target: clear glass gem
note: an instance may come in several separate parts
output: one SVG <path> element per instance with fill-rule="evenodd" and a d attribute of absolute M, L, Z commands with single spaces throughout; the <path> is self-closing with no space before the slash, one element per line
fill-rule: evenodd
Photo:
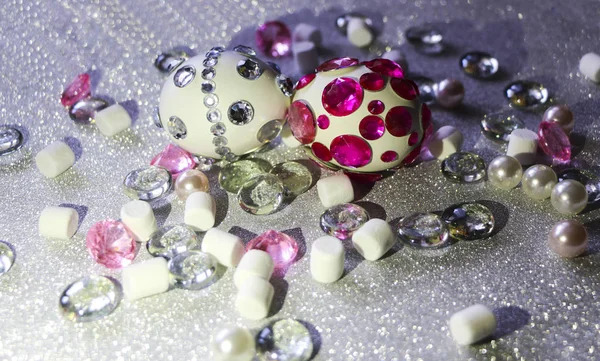
<path fill-rule="evenodd" d="M 354 12 L 349 12 L 351 13 L 346 13 L 339 16 L 336 20 L 335 26 L 342 35 L 347 35 L 347 30 L 348 22 L 353 18 L 359 18 L 363 20 L 368 27 L 372 27 L 372 20 L 364 15 Z"/>
<path fill-rule="evenodd" d="M 179 118 L 175 116 L 171 116 L 168 121 L 167 124 L 167 129 L 170 134 L 176 139 L 184 139 L 187 135 L 187 128 L 184 122 Z"/>
<path fill-rule="evenodd" d="M 196 169 L 200 170 L 201 171 L 206 172 L 211 170 L 214 163 L 214 159 L 212 158 L 205 157 L 201 156 L 193 156 L 194 160 L 196 164 Z"/>
<path fill-rule="evenodd" d="M 451 236 L 458 240 L 478 240 L 486 238 L 490 236 L 494 229 L 495 222 L 493 214 L 488 207 L 482 204 L 473 202 L 468 202 L 454 205 L 444 210 L 441 217 L 447 225 Z"/>
<path fill-rule="evenodd" d="M 201 74 L 202 78 L 206 80 L 213 80 L 216 74 L 216 70 L 213 68 L 204 68 Z"/>
<path fill-rule="evenodd" d="M 250 47 L 243 45 L 239 45 L 233 48 L 234 51 L 243 55 L 249 56 L 252 57 L 256 56 L 256 54 L 255 50 Z"/>
<path fill-rule="evenodd" d="M 12 246 L 8 243 L 0 240 L 0 277 L 6 273 L 10 270 L 14 263 L 15 259 L 15 253 Z"/>
<path fill-rule="evenodd" d="M 494 76 L 498 72 L 499 66 L 498 60 L 489 54 L 484 52 L 477 51 L 473 51 L 462 56 L 460 60 L 460 67 L 466 74 L 478 78 L 488 78 Z"/>
<path fill-rule="evenodd" d="M 569 168 L 557 173 L 558 181 L 559 182 L 566 180 L 574 180 L 584 185 L 588 194 L 588 203 L 595 203 L 600 201 L 600 178 L 598 175 L 591 171 L 583 169 Z"/>
<path fill-rule="evenodd" d="M 320 217 L 320 224 L 321 228 L 324 232 L 341 240 L 350 239 L 355 231 L 357 230 L 369 220 L 369 216 L 365 209 L 357 205 L 350 203 L 346 203 L 333 206 L 326 210 Z"/>
<path fill-rule="evenodd" d="M 169 73 L 175 69 L 179 66 L 189 58 L 189 54 L 182 51 L 170 51 L 159 54 L 154 61 L 154 65 L 160 72 L 165 73 Z"/>
<path fill-rule="evenodd" d="M 216 107 L 218 104 L 218 98 L 216 94 L 209 94 L 205 96 L 203 102 L 206 107 L 211 108 Z"/>
<path fill-rule="evenodd" d="M 284 268 L 291 264 L 296 258 L 298 251 L 298 245 L 295 239 L 284 233 L 273 230 L 268 230 L 259 236 L 251 240 L 246 247 L 246 251 L 254 249 L 261 250 L 268 253 L 271 257 L 273 259 L 275 268 Z"/>
<path fill-rule="evenodd" d="M 205 68 L 212 67 L 216 66 L 218 62 L 218 58 L 214 57 L 209 57 L 205 59 L 204 58 L 203 65 Z"/>
<path fill-rule="evenodd" d="M 275 71 L 278 75 L 281 74 L 281 68 L 276 63 L 267 61 L 266 63 Z"/>
<path fill-rule="evenodd" d="M 506 87 L 504 92 L 505 96 L 509 101 L 511 106 L 518 108 L 532 108 L 546 103 L 549 97 L 548 91 L 542 84 L 531 81 L 516 81 L 511 83 Z"/>
<path fill-rule="evenodd" d="M 248 159 L 238 161 L 227 165 L 221 169 L 218 179 L 220 186 L 228 192 L 233 193 L 237 193 L 242 186 L 244 184 L 252 178 L 258 175 L 269 172 L 272 167 L 270 163 L 262 159 L 256 158 Z"/>
<path fill-rule="evenodd" d="M 221 136 L 226 133 L 226 128 L 224 124 L 220 122 L 219 122 L 211 126 L 210 130 L 213 135 L 217 136 Z"/>
<path fill-rule="evenodd" d="M 172 181 L 172 177 L 167 169 L 157 166 L 149 165 L 130 172 L 124 179 L 124 190 L 126 195 L 133 199 L 138 199 L 146 201 L 154 200 L 163 197 L 171 189 Z"/>
<path fill-rule="evenodd" d="M 254 80 L 258 78 L 263 74 L 263 70 L 257 61 L 253 59 L 247 58 L 239 61 L 237 67 L 237 71 L 239 75 L 246 79 L 250 80 Z"/>
<path fill-rule="evenodd" d="M 176 255 L 193 249 L 199 246 L 200 242 L 194 230 L 185 224 L 178 224 L 163 227 L 159 229 L 151 235 L 146 245 L 148 251 L 151 255 L 156 257 L 159 256 L 171 259 Z"/>
<path fill-rule="evenodd" d="M 264 173 L 253 177 L 242 185 L 237 193 L 237 197 L 239 204 L 243 210 L 251 214 L 262 215 L 270 214 L 277 211 L 283 199 L 284 187 L 280 179 L 276 176 L 268 173 Z"/>
<path fill-rule="evenodd" d="M 429 78 L 421 76 L 415 76 L 410 79 L 418 86 L 420 98 L 421 102 L 424 103 L 429 104 L 434 102 L 436 97 L 435 95 L 434 86 L 436 82 Z"/>
<path fill-rule="evenodd" d="M 213 123 L 219 122 L 221 119 L 221 113 L 218 109 L 214 109 L 207 112 L 207 120 Z"/>
<path fill-rule="evenodd" d="M 160 112 L 158 107 L 156 107 L 153 114 L 153 121 L 155 126 L 161 129 L 163 128 L 162 121 L 161 122 Z"/>
<path fill-rule="evenodd" d="M 290 161 L 288 162 L 280 163 L 271 169 L 270 173 L 275 175 L 282 181 L 286 191 L 286 195 L 291 196 L 298 196 L 308 190 L 312 183 L 312 176 L 307 167 L 297 162 Z"/>
<path fill-rule="evenodd" d="M 108 107 L 108 103 L 104 100 L 99 98 L 89 97 L 76 102 L 71 108 L 70 107 L 68 112 L 71 119 L 75 122 L 79 124 L 90 124 L 94 119 L 96 112 L 97 112 Z"/>
<path fill-rule="evenodd" d="M 185 289 L 196 290 L 202 289 L 207 287 L 214 283 L 217 277 L 218 263 L 216 259 L 210 254 L 199 251 L 187 251 L 178 254 L 169 260 L 168 264 L 168 268 L 172 277 L 173 283 L 176 287 Z"/>
<path fill-rule="evenodd" d="M 16 128 L 10 126 L 4 125 L 0 125 L 0 156 L 6 155 L 12 153 L 17 150 L 22 146 L 24 142 L 24 138 L 22 133 Z"/>
<path fill-rule="evenodd" d="M 226 138 L 222 136 L 218 136 L 218 137 L 213 138 L 213 145 L 217 146 L 218 147 L 227 145 L 228 141 L 227 138 Z"/>
<path fill-rule="evenodd" d="M 187 65 L 177 70 L 173 78 L 175 86 L 181 88 L 186 86 L 192 82 L 195 77 L 196 70 L 192 65 Z"/>
<path fill-rule="evenodd" d="M 487 138 L 493 141 L 508 142 L 509 137 L 513 130 L 525 128 L 523 121 L 519 119 L 514 111 L 504 111 L 485 115 L 481 122 L 482 134 Z"/>
<path fill-rule="evenodd" d="M 225 51 L 225 47 L 221 46 L 216 46 L 209 49 L 212 51 L 216 51 L 220 53 L 224 52 Z"/>
<path fill-rule="evenodd" d="M 448 240 L 448 229 L 445 223 L 437 214 L 429 213 L 415 213 L 401 219 L 398 224 L 397 234 L 402 241 L 412 246 L 420 248 L 434 248 L 441 247 L 447 244 Z"/>
<path fill-rule="evenodd" d="M 301 323 L 292 319 L 282 319 L 271 324 L 259 331 L 256 337 L 256 345 L 258 358 L 262 361 L 269 361 L 273 360 L 286 361 L 307 361 L 311 358 L 313 351 L 313 344 L 309 330 Z"/>
<path fill-rule="evenodd" d="M 118 286 L 110 278 L 95 275 L 82 278 L 69 285 L 62 293 L 59 300 L 59 305 L 65 317 L 74 322 L 89 322 L 98 320 L 110 314 L 119 304 L 121 296 Z"/>
<path fill-rule="evenodd" d="M 239 160 L 239 157 L 231 152 L 224 155 L 224 159 L 229 162 L 233 162 Z"/>
<path fill-rule="evenodd" d="M 449 180 L 455 183 L 473 183 L 482 180 L 486 174 L 486 166 L 484 160 L 477 154 L 466 152 L 458 152 L 450 155 L 443 161 L 441 167 L 443 175 Z"/>
<path fill-rule="evenodd" d="M 253 120 L 254 114 L 254 110 L 251 104 L 246 101 L 240 100 L 230 105 L 228 112 L 228 117 L 231 122 L 236 125 L 243 125 L 248 123 Z"/>
<path fill-rule="evenodd" d="M 268 122 L 263 125 L 259 130 L 257 134 L 257 140 L 262 143 L 267 143 L 273 140 L 280 134 L 283 127 L 283 121 L 276 119 Z"/>
<path fill-rule="evenodd" d="M 201 87 L 202 92 L 206 94 L 212 93 L 214 92 L 216 88 L 216 83 L 211 80 L 206 80 L 202 82 Z"/>
<path fill-rule="evenodd" d="M 441 53 L 444 49 L 443 42 L 442 44 L 443 37 L 441 33 L 436 29 L 426 26 L 417 26 L 409 28 L 405 32 L 405 36 L 408 42 L 412 45 L 419 51 L 428 54 L 436 54 Z"/>
<path fill-rule="evenodd" d="M 279 88 L 283 94 L 287 97 L 292 97 L 293 94 L 294 84 L 291 79 L 286 76 L 282 74 L 279 74 L 276 78 L 276 82 Z"/>

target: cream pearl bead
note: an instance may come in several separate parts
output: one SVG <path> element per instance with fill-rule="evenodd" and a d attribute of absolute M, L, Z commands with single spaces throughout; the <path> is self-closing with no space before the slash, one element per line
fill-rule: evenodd
<path fill-rule="evenodd" d="M 578 182 L 573 180 L 564 180 L 555 185 L 551 194 L 551 202 L 554 208 L 560 213 L 568 215 L 580 213 L 586 207 L 588 198 L 587 192 L 585 186 Z"/>
<path fill-rule="evenodd" d="M 523 172 L 520 162 L 514 157 L 503 155 L 505 156 L 500 156 L 491 161 L 488 167 L 487 173 L 489 182 L 495 187 L 503 189 L 511 189 L 517 186 L 521 180 Z"/>
<path fill-rule="evenodd" d="M 195 192 L 201 191 L 202 192 L 208 192 L 210 187 L 209 181 L 205 174 L 198 170 L 194 169 L 189 169 L 180 174 L 177 179 L 175 183 L 175 191 L 177 195 L 181 200 L 185 201 L 189 195 Z"/>
<path fill-rule="evenodd" d="M 235 326 L 222 329 L 215 335 L 211 343 L 211 348 L 215 361 L 250 361 L 253 359 L 255 352 L 255 342 L 250 332 L 245 328 Z"/>
<path fill-rule="evenodd" d="M 453 79 L 444 79 L 438 83 L 433 86 L 434 93 L 438 104 L 445 108 L 453 108 L 459 106 L 462 102 L 464 98 L 465 94 L 465 89 L 463 84 L 459 80 Z"/>
<path fill-rule="evenodd" d="M 548 108 L 545 112 L 543 116 L 542 121 L 553 122 L 557 123 L 564 130 L 567 135 L 573 130 L 575 124 L 573 114 L 567 105 L 556 105 Z"/>
<path fill-rule="evenodd" d="M 562 257 L 567 257 L 569 258 L 576 257 L 584 253 L 588 244 L 588 235 L 585 226 L 579 222 L 574 220 L 564 220 L 555 224 L 548 237 L 549 247 L 556 253 Z"/>
<path fill-rule="evenodd" d="M 549 198 L 555 185 L 556 185 L 558 181 L 557 176 L 553 169 L 545 165 L 535 165 L 528 168 L 524 173 L 522 179 L 522 188 L 526 195 L 533 199 L 540 200 Z"/>

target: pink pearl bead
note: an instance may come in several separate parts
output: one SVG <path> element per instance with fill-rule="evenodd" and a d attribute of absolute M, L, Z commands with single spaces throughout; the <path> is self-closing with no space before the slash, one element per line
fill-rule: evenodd
<path fill-rule="evenodd" d="M 453 108 L 459 106 L 462 102 L 465 95 L 465 90 L 463 84 L 459 80 L 453 79 L 445 79 L 440 82 L 434 85 L 434 91 L 436 96 L 436 100 L 438 104 L 445 108 Z"/>
<path fill-rule="evenodd" d="M 561 257 L 566 257 L 571 258 L 576 257 L 584 253 L 588 244 L 588 235 L 585 226 L 579 222 L 574 220 L 564 220 L 557 223 L 552 229 L 548 238 L 550 248 Z"/>
<path fill-rule="evenodd" d="M 190 194 L 196 192 L 200 191 L 204 192 L 208 192 L 210 187 L 208 179 L 205 174 L 198 170 L 194 169 L 190 169 L 183 172 L 179 175 L 175 183 L 175 191 L 177 195 L 181 200 L 185 201 Z"/>
<path fill-rule="evenodd" d="M 542 121 L 550 122 L 554 122 L 558 124 L 564 130 L 567 135 L 573 130 L 575 124 L 573 114 L 567 105 L 556 105 L 548 108 L 545 112 L 543 116 Z"/>

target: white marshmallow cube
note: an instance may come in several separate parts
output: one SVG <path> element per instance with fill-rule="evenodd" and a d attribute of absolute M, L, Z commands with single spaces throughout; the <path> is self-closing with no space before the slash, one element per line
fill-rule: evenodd
<path fill-rule="evenodd" d="M 293 43 L 292 48 L 294 56 L 295 61 L 298 69 L 301 73 L 310 73 L 315 71 L 319 64 L 317 49 L 314 43 L 307 41 Z"/>
<path fill-rule="evenodd" d="M 61 207 L 49 206 L 42 211 L 39 218 L 39 234 L 44 237 L 68 240 L 74 235 L 79 225 L 79 219 L 77 211 L 75 209 L 67 207 Z"/>
<path fill-rule="evenodd" d="M 514 129 L 510 135 L 506 154 L 515 158 L 523 165 L 530 165 L 535 163 L 537 154 L 538 141 L 538 137 L 536 133 L 527 129 Z"/>
<path fill-rule="evenodd" d="M 497 326 L 497 321 L 492 311 L 484 305 L 477 304 L 457 312 L 451 316 L 449 323 L 450 332 L 455 341 L 461 345 L 469 345 L 493 335 Z"/>
<path fill-rule="evenodd" d="M 294 136 L 289 125 L 288 123 L 284 124 L 283 128 L 281 132 L 281 138 L 283 142 L 288 148 L 293 149 L 298 147 L 302 145 Z"/>
<path fill-rule="evenodd" d="M 227 267 L 234 267 L 238 265 L 244 254 L 245 250 L 241 239 L 233 234 L 220 230 L 217 228 L 211 228 L 206 232 L 202 242 L 201 249 L 203 252 L 208 253 L 215 257 L 219 263 Z"/>
<path fill-rule="evenodd" d="M 118 104 L 115 104 L 96 113 L 95 118 L 96 125 L 102 134 L 108 137 L 111 137 L 127 129 L 131 126 L 132 122 L 130 115 L 124 107 Z"/>
<path fill-rule="evenodd" d="M 186 201 L 184 217 L 184 223 L 201 231 L 206 231 L 213 227 L 215 223 L 216 205 L 214 198 L 208 193 L 200 191 L 199 192 L 195 192 L 189 195 Z"/>
<path fill-rule="evenodd" d="M 239 289 L 245 284 L 248 278 L 257 277 L 267 280 L 271 279 L 274 269 L 274 262 L 269 254 L 260 250 L 252 249 L 245 253 L 241 259 L 236 269 L 233 277 L 235 286 Z"/>
<path fill-rule="evenodd" d="M 292 38 L 293 42 L 312 42 L 316 47 L 320 47 L 322 43 L 322 35 L 320 30 L 316 27 L 312 25 L 304 23 L 300 23 L 294 29 Z"/>
<path fill-rule="evenodd" d="M 408 63 L 404 55 L 400 50 L 396 49 L 392 49 L 381 56 L 383 59 L 387 59 L 393 61 L 401 66 L 404 72 L 404 73 L 408 72 Z"/>
<path fill-rule="evenodd" d="M 310 262 L 310 271 L 313 278 L 315 281 L 323 283 L 332 283 L 338 280 L 342 275 L 344 271 L 345 250 L 340 240 L 331 236 L 323 236 L 314 241 L 311 247 Z"/>
<path fill-rule="evenodd" d="M 338 204 L 349 203 L 354 199 L 354 192 L 352 184 L 348 176 L 341 174 L 319 179 L 316 184 L 319 198 L 324 207 L 328 208 Z"/>
<path fill-rule="evenodd" d="M 462 133 L 456 128 L 452 126 L 443 126 L 435 132 L 429 141 L 427 146 L 432 155 L 438 159 L 443 160 L 452 154 L 460 151 L 464 140 Z"/>
<path fill-rule="evenodd" d="M 355 232 L 352 237 L 352 241 L 355 248 L 366 260 L 373 261 L 377 260 L 383 256 L 395 243 L 395 236 L 390 226 L 386 221 L 379 219 L 371 219 Z"/>
<path fill-rule="evenodd" d="M 368 24 L 366 24 L 364 20 L 358 17 L 353 17 L 348 21 L 347 26 L 347 36 L 350 43 L 357 47 L 365 47 L 369 45 L 373 42 L 373 34 Z"/>
<path fill-rule="evenodd" d="M 131 301 L 157 294 L 165 292 L 169 289 L 169 274 L 167 262 L 163 257 L 156 257 L 139 263 L 130 265 L 122 270 L 122 285 L 124 294 L 127 299 Z"/>
<path fill-rule="evenodd" d="M 584 55 L 581 59 L 579 65 L 579 69 L 582 74 L 594 82 L 600 83 L 600 55 L 595 53 L 591 52 Z"/>
<path fill-rule="evenodd" d="M 235 301 L 235 308 L 242 317 L 252 320 L 259 320 L 267 317 L 274 294 L 274 288 L 270 282 L 258 276 L 251 276 L 246 279 L 239 289 Z"/>
<path fill-rule="evenodd" d="M 122 206 L 120 213 L 121 220 L 136 237 L 137 242 L 147 242 L 150 237 L 157 229 L 157 225 L 153 210 L 149 203 L 139 200 L 133 200 Z"/>
<path fill-rule="evenodd" d="M 53 178 L 61 174 L 71 167 L 75 162 L 75 155 L 71 148 L 65 143 L 61 141 L 55 141 L 40 151 L 35 158 L 36 166 L 41 173 L 48 178 Z"/>

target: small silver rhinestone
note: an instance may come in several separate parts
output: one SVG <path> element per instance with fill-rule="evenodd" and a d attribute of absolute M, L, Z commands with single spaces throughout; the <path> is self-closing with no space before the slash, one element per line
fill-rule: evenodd
<path fill-rule="evenodd" d="M 202 82 L 201 88 L 203 93 L 207 94 L 212 93 L 214 92 L 216 88 L 216 83 L 211 80 L 206 80 Z"/>
<path fill-rule="evenodd" d="M 221 113 L 218 109 L 214 109 L 207 112 L 207 120 L 213 123 L 217 122 L 221 120 Z"/>
<path fill-rule="evenodd" d="M 215 68 L 210 67 L 208 68 L 203 69 L 202 74 L 201 74 L 203 79 L 208 80 L 213 80 L 216 74 Z"/>
<path fill-rule="evenodd" d="M 219 122 L 219 123 L 214 124 L 210 129 L 211 133 L 216 136 L 221 136 L 226 133 L 226 128 L 224 123 Z"/>
<path fill-rule="evenodd" d="M 244 55 L 251 56 L 251 57 L 256 56 L 256 52 L 250 47 L 243 45 L 238 45 L 233 49 L 234 51 Z"/>
<path fill-rule="evenodd" d="M 204 101 L 204 105 L 209 108 L 211 108 L 215 107 L 218 103 L 218 98 L 216 94 L 209 94 L 205 96 Z"/>
<path fill-rule="evenodd" d="M 204 67 L 213 67 L 218 63 L 218 59 L 216 58 L 206 58 L 203 62 Z"/>
<path fill-rule="evenodd" d="M 175 86 L 182 88 L 186 86 L 194 80 L 196 71 L 194 67 L 189 65 L 183 67 L 176 71 L 173 78 Z"/>

